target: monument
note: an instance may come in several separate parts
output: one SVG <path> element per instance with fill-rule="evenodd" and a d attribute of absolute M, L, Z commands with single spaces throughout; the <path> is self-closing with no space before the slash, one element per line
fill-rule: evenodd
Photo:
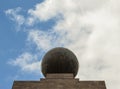
<path fill-rule="evenodd" d="M 14 81 L 12 89 L 106 89 L 105 82 L 103 81 L 78 81 L 80 80 L 74 77 L 76 76 L 78 71 L 79 65 L 78 61 L 76 57 L 73 53 L 73 52 L 65 48 L 59 47 L 57 48 L 55 48 L 47 52 L 43 58 L 42 63 L 42 72 L 45 77 L 46 78 L 43 78 L 39 81 Z"/>

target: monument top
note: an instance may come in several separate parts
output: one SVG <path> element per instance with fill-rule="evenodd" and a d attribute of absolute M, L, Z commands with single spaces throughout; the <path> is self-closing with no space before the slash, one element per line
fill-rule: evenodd
<path fill-rule="evenodd" d="M 65 48 L 61 47 L 56 47 L 58 48 L 53 48 L 53 49 L 47 52 L 43 58 L 42 63 L 42 72 L 45 77 L 46 77 L 46 74 L 49 74 L 62 73 L 60 74 L 65 73 L 73 73 L 74 77 L 77 75 L 78 69 L 79 64 L 77 59 L 73 52 Z"/>
<path fill-rule="evenodd" d="M 78 65 L 79 67 L 78 62 L 76 56 L 69 50 L 68 49 L 59 47 L 60 48 L 55 48 L 47 52 L 42 61 L 42 71 L 45 77 L 45 78 L 40 79 L 40 81 L 14 81 L 12 89 L 106 89 L 105 82 L 103 81 L 78 81 L 80 80 L 75 78 L 75 77 L 78 71 Z"/>

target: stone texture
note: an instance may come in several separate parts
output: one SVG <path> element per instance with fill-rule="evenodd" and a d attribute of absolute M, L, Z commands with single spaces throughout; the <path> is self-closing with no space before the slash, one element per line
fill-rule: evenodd
<path fill-rule="evenodd" d="M 55 48 L 47 52 L 43 58 L 42 63 L 42 72 L 45 77 L 46 77 L 46 74 L 51 73 L 73 73 L 74 77 L 75 77 L 78 71 L 79 65 L 78 61 L 74 53 L 71 51 L 65 48 L 61 47 L 56 47 L 58 48 Z"/>
<path fill-rule="evenodd" d="M 105 82 L 103 81 L 79 81 L 79 79 L 75 79 L 73 75 L 74 74 L 47 74 L 45 80 L 44 78 L 39 81 L 14 81 L 12 89 L 106 89 Z"/>
<path fill-rule="evenodd" d="M 75 79 L 75 77 L 78 71 L 79 65 L 79 64 L 75 55 L 69 50 L 65 48 L 57 47 L 59 48 L 55 48 L 51 50 L 47 53 L 46 54 L 43 59 L 42 64 L 42 72 L 45 77 L 46 78 L 43 78 L 39 81 L 14 81 L 12 89 L 106 89 L 105 82 L 103 81 L 79 81 L 79 79 Z"/>

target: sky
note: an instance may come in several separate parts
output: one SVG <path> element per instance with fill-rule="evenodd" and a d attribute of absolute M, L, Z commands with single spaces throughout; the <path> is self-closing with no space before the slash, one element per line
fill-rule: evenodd
<path fill-rule="evenodd" d="M 120 89 L 120 64 L 119 66 L 120 58 L 120 0 L 23 0 L 9 0 L 9 2 L 6 0 L 0 0 L 0 72 L 0 89 L 11 89 L 13 84 L 14 80 L 20 80 L 24 81 L 29 80 L 38 80 L 43 77 L 41 70 L 41 61 L 46 52 L 51 49 L 55 47 L 64 47 L 69 49 L 74 52 L 78 59 L 80 67 L 78 73 L 76 77 L 81 80 L 105 80 L 106 85 L 107 89 Z"/>

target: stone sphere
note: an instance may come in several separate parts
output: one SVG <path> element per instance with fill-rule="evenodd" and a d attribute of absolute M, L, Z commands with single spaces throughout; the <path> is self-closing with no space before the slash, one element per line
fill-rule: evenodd
<path fill-rule="evenodd" d="M 58 48 L 53 48 L 53 49 L 47 52 L 43 58 L 42 63 L 42 72 L 45 77 L 46 77 L 46 74 L 49 73 L 73 73 L 74 77 L 75 77 L 78 71 L 78 67 L 79 65 L 78 61 L 76 57 L 73 53 L 73 52 L 65 48 L 61 47 L 56 47 Z"/>

